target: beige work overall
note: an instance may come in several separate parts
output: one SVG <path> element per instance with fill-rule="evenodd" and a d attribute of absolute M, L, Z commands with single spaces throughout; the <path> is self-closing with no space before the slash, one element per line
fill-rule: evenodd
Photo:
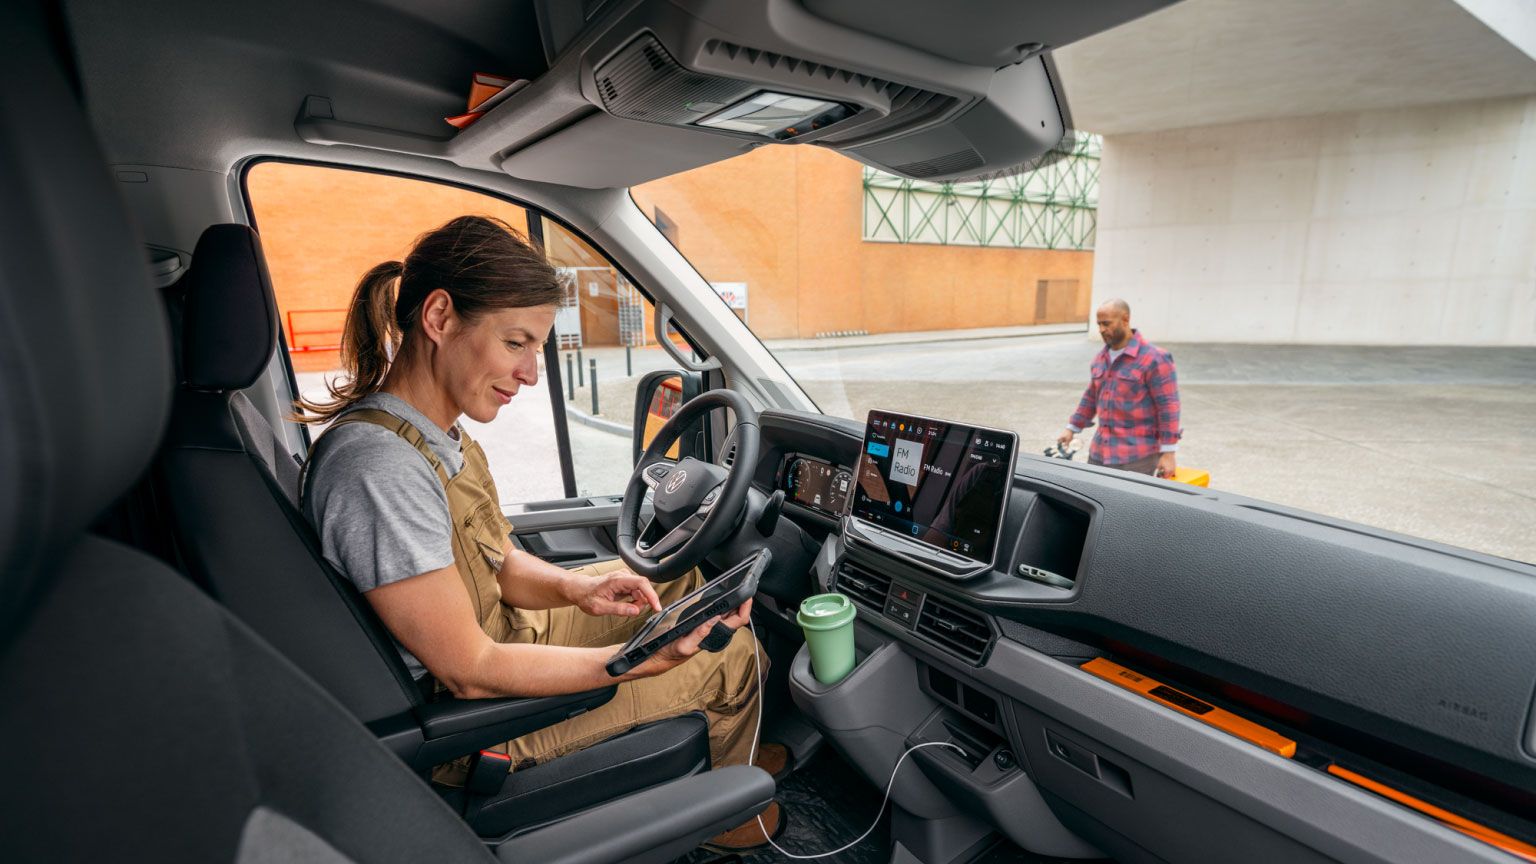
<path fill-rule="evenodd" d="M 498 495 L 482 449 L 459 427 L 464 465 L 452 478 L 419 431 L 407 421 L 379 409 L 359 409 L 345 413 L 333 423 L 369 422 L 391 430 L 413 446 L 429 462 L 444 486 L 453 525 L 453 553 L 456 567 L 474 604 L 480 625 L 491 638 L 501 643 L 530 643 L 582 647 L 621 645 L 641 627 L 647 616 L 591 616 L 572 606 L 548 610 L 521 610 L 503 604 L 498 578 L 512 529 L 500 508 Z M 726 650 L 719 653 L 703 653 L 661 675 L 622 683 L 611 701 L 586 713 L 494 747 L 510 754 L 515 771 L 586 747 L 643 723 L 702 709 L 707 718 L 713 766 L 747 764 L 758 699 L 753 657 L 756 646 L 751 633 L 739 631 Z M 703 577 L 696 569 L 685 576 L 656 586 L 663 606 L 699 586 Z M 463 783 L 466 761 L 439 768 L 433 777 L 441 782 Z M 572 572 L 594 575 L 624 568 L 621 561 L 615 560 L 579 568 Z"/>

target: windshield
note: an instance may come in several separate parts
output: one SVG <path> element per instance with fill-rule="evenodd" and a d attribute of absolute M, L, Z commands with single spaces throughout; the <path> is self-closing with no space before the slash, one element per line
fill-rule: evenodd
<path fill-rule="evenodd" d="M 1078 136 L 1069 156 L 1032 174 L 967 184 L 906 181 L 820 148 L 774 146 L 632 189 L 633 198 L 826 413 L 863 421 L 874 408 L 1015 430 L 1023 454 L 1050 455 L 1158 475 L 1524 561 L 1536 560 L 1536 343 L 1530 190 L 1510 166 L 1536 162 L 1536 100 L 1497 100 L 1466 111 L 1364 111 L 1348 118 L 1290 121 L 1288 137 L 1264 120 L 1190 132 Z M 1405 139 L 1401 128 L 1423 123 L 1424 140 Z"/>

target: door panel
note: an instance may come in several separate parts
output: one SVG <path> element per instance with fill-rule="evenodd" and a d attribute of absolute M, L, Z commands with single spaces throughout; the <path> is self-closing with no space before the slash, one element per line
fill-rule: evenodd
<path fill-rule="evenodd" d="M 615 533 L 621 498 L 613 496 L 527 503 L 507 516 L 513 525 L 512 540 L 522 549 L 551 563 L 572 567 L 616 557 Z"/>

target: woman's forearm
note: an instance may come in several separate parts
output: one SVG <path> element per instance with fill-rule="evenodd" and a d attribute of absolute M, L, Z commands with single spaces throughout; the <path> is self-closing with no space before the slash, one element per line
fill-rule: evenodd
<path fill-rule="evenodd" d="M 530 697 L 569 694 L 606 687 L 637 677 L 633 673 L 617 678 L 609 676 L 604 666 L 617 650 L 617 646 L 582 648 L 534 644 L 506 644 L 489 642 L 475 662 L 452 680 L 437 676 L 458 698 Z"/>
<path fill-rule="evenodd" d="M 559 608 L 573 605 L 575 583 L 582 577 L 513 547 L 509 541 L 498 579 L 504 605 L 531 610 Z"/>

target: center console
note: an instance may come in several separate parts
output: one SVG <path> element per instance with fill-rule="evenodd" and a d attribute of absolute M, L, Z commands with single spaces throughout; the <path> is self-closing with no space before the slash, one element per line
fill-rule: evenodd
<path fill-rule="evenodd" d="M 1036 573 L 1077 573 L 1072 549 L 1081 550 L 1091 515 L 1018 486 L 1014 476 L 1018 436 L 1010 432 L 876 409 L 868 415 L 855 468 L 844 471 L 800 461 L 785 469 L 812 509 L 831 500 L 822 490 L 841 492 L 845 477 L 850 483 L 840 516 L 841 533 L 827 538 L 823 584 L 849 596 L 856 606 L 856 666 L 835 684 L 822 684 L 812 674 L 805 648 L 790 666 L 790 692 L 799 709 L 878 789 L 890 784 L 894 860 L 941 864 L 968 859 L 1002 833 L 1031 852 L 1063 858 L 1099 857 L 1100 852 L 1060 825 L 1027 772 L 1004 699 L 974 683 L 972 674 L 985 665 L 999 635 L 997 622 L 975 601 L 1069 594 Z M 1034 531 L 1022 530 L 1026 521 L 1040 524 Z M 1014 573 L 1024 555 L 1030 564 Z"/>

